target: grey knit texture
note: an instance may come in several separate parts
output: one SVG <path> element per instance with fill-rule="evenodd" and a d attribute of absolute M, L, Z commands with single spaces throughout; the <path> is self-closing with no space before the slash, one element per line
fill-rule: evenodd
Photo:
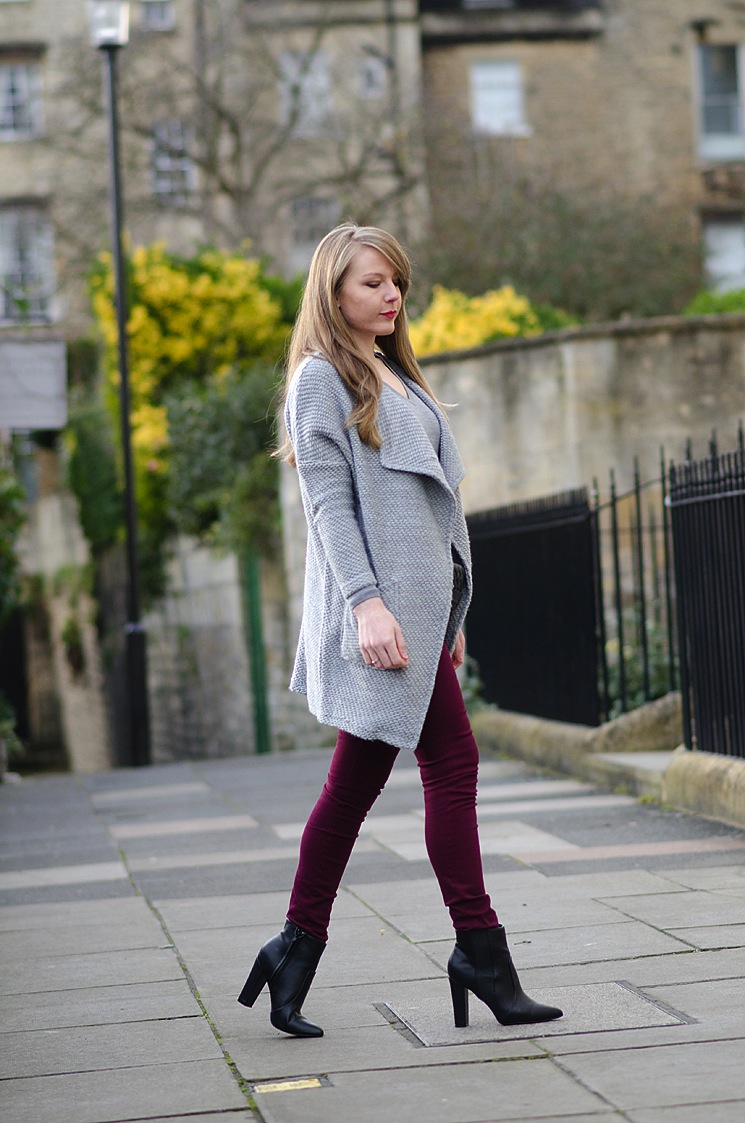
<path fill-rule="evenodd" d="M 406 387 L 432 409 L 441 427 L 440 458 L 405 399 L 396 393 L 381 395 L 378 420 L 383 448 L 375 451 L 361 441 L 356 429 L 345 424 L 354 402 L 334 367 L 320 356 L 305 360 L 292 380 L 284 416 L 295 452 L 308 533 L 302 625 L 290 689 L 307 694 L 309 709 L 320 721 L 372 741 L 379 739 L 398 748 L 417 747 L 444 642 L 451 651 L 471 598 L 470 546 L 458 486 L 465 472 L 447 420 L 434 402 L 408 378 Z M 367 667 L 359 647 L 354 606 L 372 595 L 379 595 L 401 625 L 410 661 L 406 669 L 388 671 Z M 463 561 L 467 578 L 460 598 L 453 606 L 453 553 Z"/>

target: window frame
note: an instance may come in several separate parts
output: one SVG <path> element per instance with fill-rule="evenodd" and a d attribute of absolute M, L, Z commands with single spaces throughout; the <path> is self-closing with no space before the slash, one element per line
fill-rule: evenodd
<path fill-rule="evenodd" d="M 745 43 L 730 42 L 714 43 L 707 42 L 696 44 L 694 63 L 696 99 L 695 103 L 698 156 L 702 162 L 728 162 L 745 160 Z M 705 132 L 704 114 L 707 103 L 704 96 L 704 50 L 709 48 L 721 48 L 734 49 L 737 72 L 737 88 L 736 103 L 739 115 L 739 132 L 735 134 Z"/>
<path fill-rule="evenodd" d="M 738 290 L 745 287 L 745 215 L 741 212 L 712 212 L 701 215 L 701 235 L 704 252 L 707 287 L 712 291 L 720 293 Z M 734 256 L 739 259 L 738 269 L 733 273 L 711 272 L 711 260 L 717 255 L 721 261 L 727 261 L 727 249 L 722 238 L 718 247 L 714 245 L 715 238 L 710 237 L 717 226 L 721 232 L 726 229 L 737 236 Z"/>
<path fill-rule="evenodd" d="M 0 143 L 9 143 L 36 139 L 43 134 L 43 108 L 41 63 L 39 57 L 22 54 L 5 54 L 0 57 Z M 25 72 L 24 101 L 16 103 L 27 112 L 28 126 L 21 129 L 3 126 L 2 120 L 5 110 L 9 105 L 6 100 L 4 72 L 15 71 Z"/>
<path fill-rule="evenodd" d="M 288 228 L 289 234 L 288 265 L 293 274 L 306 271 L 316 247 L 321 238 L 340 221 L 341 208 L 338 199 L 333 196 L 311 195 L 300 195 L 290 200 L 288 208 Z M 309 212 L 304 222 L 301 208 Z"/>
<path fill-rule="evenodd" d="M 469 63 L 468 78 L 469 88 L 471 123 L 473 134 L 478 137 L 531 137 L 533 132 L 527 122 L 526 113 L 523 65 L 518 58 L 474 58 Z M 512 91 L 518 111 L 513 121 L 494 122 L 487 110 L 489 103 L 479 99 L 488 98 L 488 90 L 483 84 L 480 89 L 476 76 L 479 68 L 506 71 L 509 67 L 516 74 L 517 80 Z M 504 83 L 506 89 L 510 84 Z"/>
<path fill-rule="evenodd" d="M 180 210 L 187 208 L 198 191 L 197 165 L 190 151 L 194 140 L 193 129 L 181 118 L 170 118 L 152 124 L 150 143 L 150 170 L 152 195 L 161 207 Z M 179 178 L 184 189 L 179 190 Z"/>
<path fill-rule="evenodd" d="M 140 29 L 147 33 L 164 33 L 176 30 L 177 22 L 176 6 L 174 0 L 141 0 L 141 6 L 139 24 Z M 167 18 L 150 23 L 150 17 L 145 13 L 151 13 L 157 10 L 162 10 Z"/>
<path fill-rule="evenodd" d="M 5 326 L 32 323 L 48 323 L 52 321 L 56 282 L 53 226 L 47 210 L 44 206 L 25 201 L 16 203 L 3 203 L 0 207 L 0 324 Z M 37 295 L 14 297 L 12 291 L 13 283 L 21 285 L 26 292 L 35 290 Z M 4 220 L 15 221 L 16 230 L 8 236 L 3 230 Z M 17 259 L 11 263 L 8 259 L 8 247 L 19 253 Z M 30 299 L 31 308 L 24 311 L 22 301 Z M 11 309 L 14 301 L 18 309 L 15 315 Z M 21 266 L 13 274 L 12 265 Z"/>

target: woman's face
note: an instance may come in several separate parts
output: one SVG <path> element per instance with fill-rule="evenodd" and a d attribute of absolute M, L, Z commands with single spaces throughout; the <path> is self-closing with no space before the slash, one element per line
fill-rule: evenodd
<path fill-rule="evenodd" d="M 337 303 L 350 330 L 363 350 L 372 351 L 376 337 L 393 334 L 395 328 L 395 321 L 401 307 L 402 301 L 398 275 L 389 259 L 378 250 L 368 246 L 361 246 L 353 258 L 337 297 Z"/>

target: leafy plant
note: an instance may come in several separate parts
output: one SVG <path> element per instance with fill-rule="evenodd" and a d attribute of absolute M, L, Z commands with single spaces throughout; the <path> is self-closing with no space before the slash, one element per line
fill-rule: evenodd
<path fill-rule="evenodd" d="M 68 423 L 66 431 L 68 483 L 78 500 L 82 529 L 95 554 L 112 544 L 121 535 L 123 524 L 123 498 L 117 475 L 116 452 L 111 418 L 100 397 L 89 391 L 72 393 Z"/>
<path fill-rule="evenodd" d="M 74 678 L 78 678 L 82 676 L 85 670 L 86 662 L 82 630 L 77 615 L 73 612 L 66 621 L 60 636 L 64 649 L 66 659 Z"/>
<path fill-rule="evenodd" d="M 623 656 L 625 677 L 626 711 L 637 709 L 647 701 L 661 697 L 669 691 L 668 644 L 665 627 L 653 620 L 647 620 L 648 671 L 649 677 L 649 699 L 645 697 L 644 682 L 644 671 L 641 645 L 638 639 L 627 639 L 624 645 Z M 611 639 L 605 644 L 608 661 L 609 720 L 619 717 L 622 712 L 620 681 L 620 660 L 618 639 Z M 624 628 L 626 637 L 635 637 L 637 626 L 636 615 L 633 611 L 625 614 Z"/>
<path fill-rule="evenodd" d="M 148 598 L 164 590 L 167 540 L 176 529 L 235 544 L 250 538 L 261 545 L 276 525 L 277 473 L 266 448 L 272 438 L 267 418 L 275 388 L 269 371 L 281 355 L 299 299 L 299 283 L 268 276 L 260 260 L 205 247 L 191 258 L 170 254 L 161 243 L 133 249 L 128 267 L 130 313 L 128 327 L 133 458 L 139 522 L 139 547 L 143 593 Z M 104 401 L 110 420 L 97 431 L 102 444 L 118 431 L 119 383 L 116 322 L 110 256 L 102 254 L 92 279 L 93 306 L 104 342 L 105 388 L 96 408 Z M 107 471 L 106 488 L 85 498 L 92 541 L 107 542 L 121 532 L 121 519 L 110 518 L 121 494 L 119 452 L 114 453 L 115 476 Z M 85 457 L 85 439 L 93 436 L 80 421 L 77 445 L 81 462 Z M 83 497 L 87 486 L 81 477 L 74 490 Z M 112 463 L 110 447 L 104 459 Z"/>
<path fill-rule="evenodd" d="M 738 289 L 727 292 L 701 291 L 687 304 L 683 311 L 683 315 L 698 315 L 732 313 L 745 313 L 745 289 Z"/>
<path fill-rule="evenodd" d="M 0 764 L 3 752 L 6 760 L 21 756 L 25 750 L 24 746 L 16 731 L 16 716 L 14 710 L 0 689 Z"/>
<path fill-rule="evenodd" d="M 276 542 L 279 524 L 277 462 L 267 453 L 273 437 L 273 417 L 269 407 L 276 390 L 274 367 L 257 363 L 243 370 L 236 370 L 219 382 L 213 381 L 203 387 L 190 386 L 167 401 L 172 446 L 168 497 L 170 514 L 177 529 L 237 550 L 248 547 L 269 553 Z"/>
<path fill-rule="evenodd" d="M 24 491 L 14 471 L 9 467 L 0 464 L 0 622 L 8 616 L 18 602 L 20 595 L 19 563 L 17 553 L 17 545 L 18 535 L 25 520 Z"/>

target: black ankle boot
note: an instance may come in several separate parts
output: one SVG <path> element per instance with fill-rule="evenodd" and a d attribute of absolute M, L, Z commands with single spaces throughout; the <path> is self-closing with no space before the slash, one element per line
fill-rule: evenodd
<path fill-rule="evenodd" d="M 274 1027 L 289 1034 L 304 1037 L 323 1037 L 323 1029 L 301 1016 L 301 1008 L 314 977 L 319 960 L 325 948 L 325 943 L 311 936 L 288 920 L 283 930 L 264 944 L 259 953 L 238 1000 L 243 1005 L 252 1007 L 264 986 L 268 984 L 271 1001 L 270 1021 Z"/>
<path fill-rule="evenodd" d="M 505 929 L 501 925 L 491 928 L 456 932 L 456 945 L 449 959 L 448 969 L 456 1028 L 469 1025 L 468 1004 L 468 990 L 486 1004 L 501 1024 L 508 1025 L 543 1022 L 563 1016 L 563 1010 L 536 1002 L 523 993 L 507 944 Z"/>

